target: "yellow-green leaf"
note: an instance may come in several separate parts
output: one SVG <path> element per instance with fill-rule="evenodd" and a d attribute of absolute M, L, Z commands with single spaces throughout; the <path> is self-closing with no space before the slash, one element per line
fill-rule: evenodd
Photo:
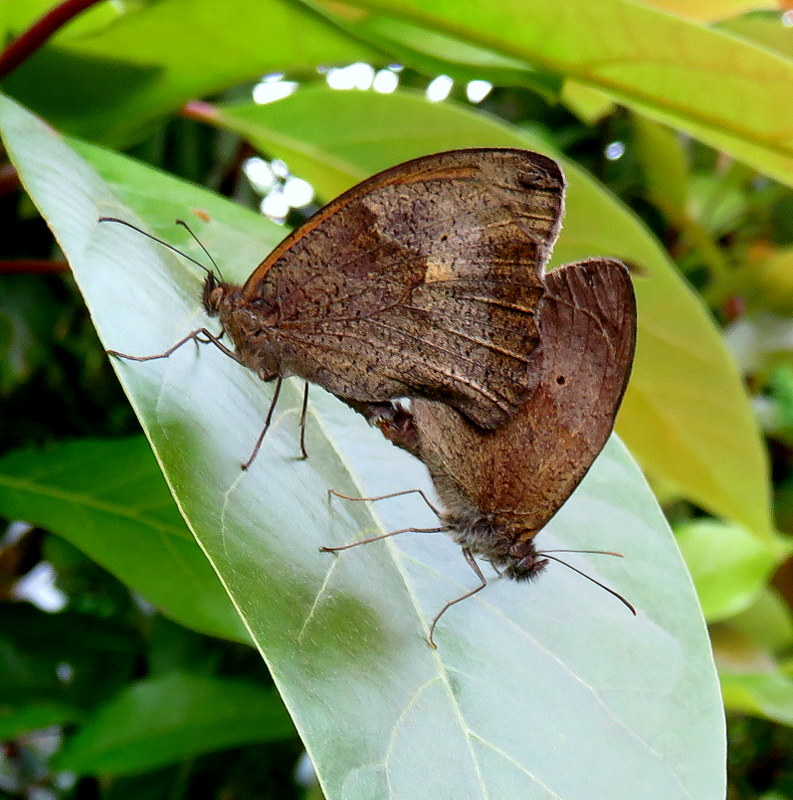
<path fill-rule="evenodd" d="M 708 28 L 628 0 L 560 0 L 550 3 L 509 0 L 486 4 L 453 0 L 348 0 L 344 5 L 332 0 L 303 0 L 306 5 L 323 10 L 332 18 L 339 8 L 350 7 L 364 13 L 356 27 L 362 37 L 381 15 L 414 22 L 533 65 L 536 69 L 574 79 L 651 118 L 678 128 L 789 185 L 793 180 L 793 104 L 779 101 L 793 95 L 793 63 L 781 56 L 715 29 Z"/>

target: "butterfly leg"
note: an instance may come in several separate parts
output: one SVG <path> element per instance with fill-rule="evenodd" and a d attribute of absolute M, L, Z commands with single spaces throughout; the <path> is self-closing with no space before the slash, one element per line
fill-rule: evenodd
<path fill-rule="evenodd" d="M 476 561 L 468 548 L 463 547 L 462 550 L 464 556 L 469 565 L 480 580 L 480 585 L 451 601 L 447 602 L 433 620 L 430 627 L 428 639 L 429 643 L 433 649 L 438 649 L 433 637 L 435 629 L 440 618 L 450 607 L 474 595 L 486 587 L 488 582 Z"/>
<path fill-rule="evenodd" d="M 201 344 L 211 344 L 212 340 L 200 337 L 198 334 L 195 338 L 196 341 Z M 216 338 L 218 341 L 223 339 L 225 335 L 225 329 L 223 329 L 219 335 L 218 334 Z"/>
<path fill-rule="evenodd" d="M 249 458 L 241 467 L 243 470 L 247 470 L 255 459 L 261 447 L 264 438 L 270 425 L 279 396 L 283 380 L 280 375 L 277 379 L 271 403 L 266 416 L 264 425 Z"/>
<path fill-rule="evenodd" d="M 119 352 L 115 350 L 107 350 L 107 354 L 127 360 L 142 362 L 152 360 L 167 358 L 180 348 L 189 342 L 194 341 L 201 344 L 211 343 L 227 356 L 244 365 L 237 354 L 221 342 L 219 337 L 214 335 L 207 328 L 201 328 L 193 331 L 164 352 L 157 354 L 145 356 L 136 356 Z"/>
<path fill-rule="evenodd" d="M 306 421 L 309 390 L 309 384 L 306 380 L 304 384 L 304 390 L 300 420 L 300 441 L 299 443 L 301 454 L 300 458 L 307 459 L 308 457 L 307 451 L 305 445 L 305 439 Z"/>
<path fill-rule="evenodd" d="M 332 489 L 328 489 L 328 495 L 334 495 L 342 499 L 353 501 L 370 501 L 372 502 L 415 493 L 419 494 L 430 509 L 436 516 L 440 517 L 440 512 L 429 500 L 423 490 L 419 489 L 412 489 L 400 491 L 384 495 L 372 497 L 359 497 L 349 496 Z"/>
<path fill-rule="evenodd" d="M 328 547 L 322 546 L 318 549 L 322 552 L 336 552 L 349 549 L 361 545 L 381 540 L 400 534 L 408 532 L 427 532 L 431 533 L 438 532 L 443 532 L 447 529 L 441 527 L 431 528 L 419 528 L 409 527 L 368 538 L 356 541 L 346 545 L 335 547 Z"/>

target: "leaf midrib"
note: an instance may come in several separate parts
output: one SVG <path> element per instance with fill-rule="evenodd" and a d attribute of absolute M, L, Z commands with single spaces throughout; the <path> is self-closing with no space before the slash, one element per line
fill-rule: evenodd
<path fill-rule="evenodd" d="M 26 492 L 30 495 L 68 503 L 90 510 L 109 514 L 142 525 L 160 533 L 175 537 L 183 541 L 187 540 L 177 528 L 146 517 L 129 509 L 129 507 L 106 501 L 102 501 L 91 495 L 80 492 L 70 491 L 49 486 L 44 486 L 29 480 L 17 478 L 7 475 L 0 475 L 0 486 Z"/>

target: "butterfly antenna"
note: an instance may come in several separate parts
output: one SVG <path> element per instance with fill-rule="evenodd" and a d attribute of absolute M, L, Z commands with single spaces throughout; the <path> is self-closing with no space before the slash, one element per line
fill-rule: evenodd
<path fill-rule="evenodd" d="M 552 555 L 549 555 L 547 551 L 537 554 L 555 561 L 567 567 L 600 587 L 618 599 L 636 616 L 637 614 L 635 607 L 624 597 L 620 594 L 572 565 Z M 619 556 L 619 554 L 602 551 L 568 551 L 571 552 L 593 552 L 611 555 L 615 555 Z M 565 551 L 554 551 L 557 552 L 567 552 Z"/>
<path fill-rule="evenodd" d="M 222 273 L 217 263 L 211 254 L 184 220 L 176 219 L 176 224 L 184 227 L 197 244 L 198 244 L 209 259 L 214 267 L 220 280 L 224 281 Z"/>
<path fill-rule="evenodd" d="M 119 218 L 109 217 L 99 217 L 98 222 L 113 222 L 127 227 L 137 232 L 174 252 L 197 266 L 209 275 L 214 274 L 206 266 L 177 248 L 161 239 L 147 232 L 131 223 Z"/>
<path fill-rule="evenodd" d="M 593 554 L 598 554 L 616 557 L 623 558 L 623 554 L 611 551 L 591 550 L 569 549 L 555 549 L 539 552 L 538 555 L 544 555 L 547 553 L 570 553 Z"/>

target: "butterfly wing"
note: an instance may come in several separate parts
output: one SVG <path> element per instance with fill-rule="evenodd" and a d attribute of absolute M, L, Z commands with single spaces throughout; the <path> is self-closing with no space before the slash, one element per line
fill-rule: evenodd
<path fill-rule="evenodd" d="M 520 539 L 530 538 L 551 519 L 582 479 L 608 439 L 630 374 L 635 344 L 636 309 L 632 283 L 626 267 L 616 260 L 593 259 L 564 266 L 546 276 L 546 290 L 540 309 L 541 348 L 535 351 L 533 367 L 539 378 L 522 408 L 499 431 L 479 432 L 453 410 L 441 404 L 417 400 L 412 405 L 415 426 L 418 431 L 420 455 L 429 468 L 441 498 L 450 510 L 478 509 Z"/>
<path fill-rule="evenodd" d="M 397 396 L 422 396 L 447 401 L 484 429 L 499 426 L 519 407 L 528 390 L 527 360 L 538 339 L 534 310 L 543 293 L 542 269 L 558 234 L 563 208 L 564 178 L 552 159 L 525 150 L 471 149 L 437 154 L 407 162 L 373 177 L 345 193 L 291 234 L 253 273 L 242 290 L 245 301 L 267 305 L 261 312 L 277 318 L 274 334 L 282 347 L 284 367 L 345 398 L 364 401 L 386 400 Z"/>

